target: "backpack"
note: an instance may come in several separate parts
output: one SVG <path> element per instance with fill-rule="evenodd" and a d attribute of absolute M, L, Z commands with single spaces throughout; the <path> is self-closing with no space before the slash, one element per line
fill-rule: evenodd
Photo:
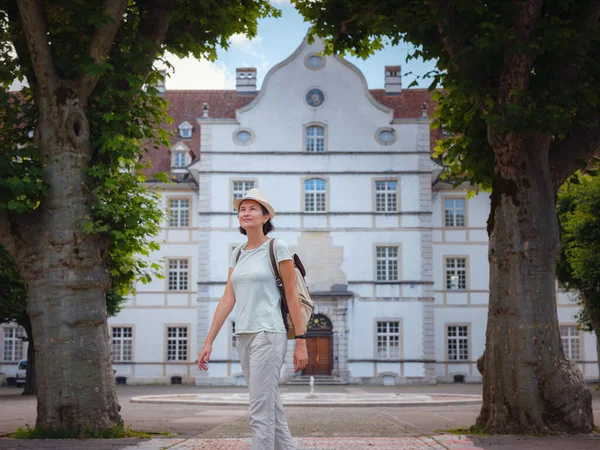
<path fill-rule="evenodd" d="M 306 332 L 306 326 L 314 314 L 314 304 L 311 298 L 305 279 L 306 272 L 302 263 L 297 254 L 293 254 L 293 260 L 294 264 L 296 285 L 301 312 Z M 277 262 L 275 254 L 275 247 L 276 239 L 274 238 L 269 241 L 269 264 L 275 278 L 276 283 L 281 293 L 281 302 L 280 302 L 283 321 L 287 331 L 287 335 L 288 339 L 294 339 L 296 335 L 288 308 L 285 296 L 284 286 L 277 266 Z M 241 255 L 241 247 L 236 257 L 236 264 Z"/>

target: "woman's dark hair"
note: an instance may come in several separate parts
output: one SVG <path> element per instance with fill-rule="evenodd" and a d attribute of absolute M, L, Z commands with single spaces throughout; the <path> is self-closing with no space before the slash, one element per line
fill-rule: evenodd
<path fill-rule="evenodd" d="M 269 220 L 264 224 L 263 225 L 263 231 L 264 235 L 266 235 L 275 229 L 274 225 L 271 222 L 270 217 Z M 268 215 L 269 213 L 267 209 L 261 204 L 263 215 Z M 247 235 L 246 230 L 240 226 L 239 230 L 242 235 Z"/>

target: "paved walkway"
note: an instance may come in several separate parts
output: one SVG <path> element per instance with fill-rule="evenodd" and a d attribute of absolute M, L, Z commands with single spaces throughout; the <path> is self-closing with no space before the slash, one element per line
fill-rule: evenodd
<path fill-rule="evenodd" d="M 382 407 L 286 407 L 291 433 L 297 438 L 298 449 L 329 450 L 380 450 L 389 449 L 400 450 L 477 449 L 520 450 L 534 449 L 553 450 L 596 450 L 600 448 L 600 435 L 534 438 L 525 438 L 517 436 L 487 437 L 483 438 L 443 434 L 446 429 L 467 428 L 474 423 L 479 411 L 479 405 L 462 405 L 456 406 Z M 16 449 L 155 450 L 250 450 L 250 430 L 246 408 L 231 406 L 165 405 L 130 403 L 129 398 L 144 395 L 164 395 L 219 392 L 237 393 L 244 392 L 245 388 L 216 388 L 181 386 L 118 386 L 117 391 L 122 408 L 121 413 L 125 423 L 133 429 L 157 433 L 166 431 L 174 434 L 172 438 L 157 437 L 149 440 L 130 439 L 110 440 L 67 440 L 45 441 L 0 439 L 0 449 Z M 17 427 L 35 423 L 36 399 L 19 396 L 21 390 L 13 387 L 2 387 L 0 391 L 0 434 L 14 431 Z M 391 387 L 341 386 L 314 387 L 317 392 L 390 393 L 448 393 L 477 395 L 481 393 L 481 385 L 450 385 Z M 600 391 L 593 390 L 595 423 L 600 425 Z M 306 392 L 308 387 L 282 387 L 282 393 Z"/>

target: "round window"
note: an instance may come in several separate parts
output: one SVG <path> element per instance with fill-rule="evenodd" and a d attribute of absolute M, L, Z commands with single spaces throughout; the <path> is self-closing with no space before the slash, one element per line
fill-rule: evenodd
<path fill-rule="evenodd" d="M 324 65 L 324 61 L 323 58 L 317 55 L 312 55 L 314 56 L 310 56 L 307 60 L 306 63 L 309 68 L 318 68 Z"/>
<path fill-rule="evenodd" d="M 252 138 L 252 136 L 250 132 L 246 131 L 239 131 L 236 135 L 236 140 L 241 143 L 244 144 L 248 143 Z"/>
<path fill-rule="evenodd" d="M 382 130 L 384 131 L 380 131 L 378 137 L 380 142 L 384 144 L 390 144 L 394 142 L 394 138 L 395 138 L 394 134 L 392 130 Z"/>
<path fill-rule="evenodd" d="M 309 90 L 306 94 L 306 101 L 309 106 L 316 108 L 322 105 L 325 99 L 324 93 L 320 89 L 314 88 Z"/>

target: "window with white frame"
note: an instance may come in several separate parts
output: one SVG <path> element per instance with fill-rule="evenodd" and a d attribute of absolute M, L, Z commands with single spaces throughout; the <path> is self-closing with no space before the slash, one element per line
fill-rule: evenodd
<path fill-rule="evenodd" d="M 466 290 L 466 258 L 446 258 L 446 290 Z"/>
<path fill-rule="evenodd" d="M 446 198 L 444 201 L 444 221 L 445 227 L 465 227 L 465 199 Z"/>
<path fill-rule="evenodd" d="M 112 334 L 111 347 L 112 361 L 119 362 L 127 362 L 132 361 L 132 343 L 133 339 L 132 332 L 132 327 L 112 327 Z"/>
<path fill-rule="evenodd" d="M 375 190 L 376 212 L 393 212 L 397 211 L 397 181 L 375 181 Z"/>
<path fill-rule="evenodd" d="M 169 227 L 189 227 L 189 199 L 169 199 Z"/>
<path fill-rule="evenodd" d="M 167 327 L 167 361 L 188 361 L 188 328 L 184 326 L 182 327 Z"/>
<path fill-rule="evenodd" d="M 309 179 L 304 181 L 305 208 L 305 212 L 326 212 L 326 181 L 321 179 Z"/>
<path fill-rule="evenodd" d="M 574 326 L 560 326 L 560 333 L 563 347 L 565 354 L 569 359 L 574 360 L 581 360 L 580 331 Z"/>
<path fill-rule="evenodd" d="M 377 359 L 400 359 L 400 326 L 399 321 L 377 321 Z"/>
<path fill-rule="evenodd" d="M 174 166 L 178 168 L 180 168 L 185 167 L 186 163 L 186 154 L 182 152 L 176 152 L 174 156 Z"/>
<path fill-rule="evenodd" d="M 24 349 L 24 343 L 23 339 L 26 335 L 24 329 L 21 327 L 13 326 L 15 327 L 8 327 L 4 328 L 2 360 L 6 362 L 17 362 L 25 358 Z"/>
<path fill-rule="evenodd" d="M 234 360 L 238 360 L 239 358 L 238 352 L 237 349 L 237 337 L 235 333 L 235 321 L 231 321 L 231 359 Z"/>
<path fill-rule="evenodd" d="M 239 199 L 244 197 L 250 189 L 254 189 L 254 181 L 233 181 L 232 186 L 233 200 Z M 234 210 L 235 212 L 235 207 Z"/>
<path fill-rule="evenodd" d="M 378 246 L 376 249 L 376 273 L 377 281 L 398 281 L 398 247 L 394 246 Z"/>
<path fill-rule="evenodd" d="M 181 290 L 188 290 L 188 259 L 168 259 L 168 290 L 172 291 Z"/>
<path fill-rule="evenodd" d="M 324 127 L 320 126 L 307 126 L 306 129 L 306 134 L 305 139 L 307 152 L 325 152 L 325 131 Z"/>
<path fill-rule="evenodd" d="M 468 361 L 469 357 L 468 346 L 468 325 L 451 325 L 447 327 L 447 343 L 448 361 Z"/>

